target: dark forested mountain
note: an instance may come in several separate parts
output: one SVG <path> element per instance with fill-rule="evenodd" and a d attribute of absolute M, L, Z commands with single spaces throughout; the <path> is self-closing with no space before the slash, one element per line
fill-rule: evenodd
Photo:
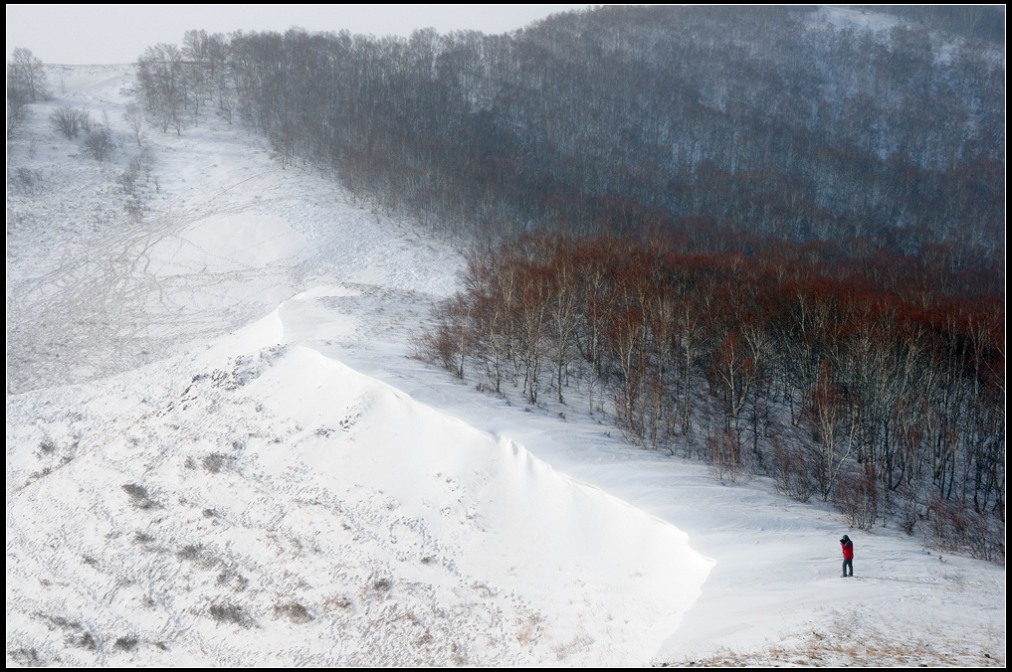
<path fill-rule="evenodd" d="M 536 227 L 582 233 L 657 231 L 680 235 L 694 249 L 741 248 L 756 239 L 848 241 L 848 250 L 871 246 L 911 255 L 927 242 L 960 249 L 955 256 L 976 261 L 1000 257 L 1004 214 L 1004 49 L 993 44 L 930 31 L 923 24 L 865 11 L 803 7 L 747 7 L 612 6 L 558 15 L 509 35 L 419 31 L 406 40 L 305 32 L 215 35 L 189 32 L 181 49 L 167 44 L 150 48 L 139 61 L 149 111 L 165 129 L 180 130 L 210 109 L 269 136 L 279 152 L 334 166 L 350 185 L 448 226 L 496 237 Z"/>

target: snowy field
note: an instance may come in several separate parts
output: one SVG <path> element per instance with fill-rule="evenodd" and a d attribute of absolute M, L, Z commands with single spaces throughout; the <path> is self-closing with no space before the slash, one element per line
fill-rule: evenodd
<path fill-rule="evenodd" d="M 7 664 L 77 666 L 422 666 L 1005 666 L 1005 567 L 927 550 L 897 529 L 848 530 L 842 516 L 818 504 L 783 499 L 764 478 L 721 482 L 708 467 L 627 446 L 606 420 L 588 415 L 586 405 L 527 407 L 520 394 L 488 395 L 415 358 L 413 344 L 435 302 L 457 290 L 463 265 L 460 249 L 351 198 L 333 179 L 305 166 L 278 164 L 261 141 L 211 118 L 177 136 L 147 128 L 138 147 L 123 116 L 134 83 L 131 66 L 50 67 L 51 101 L 33 107 L 31 118 L 8 145 L 7 254 Z M 47 118 L 60 105 L 81 109 L 113 128 L 118 145 L 109 162 L 97 162 L 53 129 Z M 839 536 L 855 539 L 855 579 L 840 579 Z M 129 190 L 122 179 L 132 160 L 139 169 Z"/>

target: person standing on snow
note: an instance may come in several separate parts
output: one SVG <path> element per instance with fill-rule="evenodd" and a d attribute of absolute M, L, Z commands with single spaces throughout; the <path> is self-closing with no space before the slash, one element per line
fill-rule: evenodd
<path fill-rule="evenodd" d="M 842 577 L 853 576 L 853 569 L 854 547 L 852 542 L 848 535 L 845 534 L 840 540 L 843 556 L 842 572 Z"/>

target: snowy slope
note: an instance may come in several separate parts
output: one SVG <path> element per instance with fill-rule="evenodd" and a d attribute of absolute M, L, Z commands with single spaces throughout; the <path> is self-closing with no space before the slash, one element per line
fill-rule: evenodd
<path fill-rule="evenodd" d="M 644 665 L 649 663 L 1004 666 L 1004 568 L 926 550 L 894 529 L 852 532 L 832 510 L 784 500 L 763 480 L 721 484 L 705 467 L 632 448 L 579 406 L 530 408 L 513 398 L 484 395 L 413 358 L 411 340 L 425 322 L 431 303 L 455 291 L 463 261 L 454 247 L 354 201 L 330 178 L 303 166 L 280 167 L 258 141 L 214 119 L 177 136 L 145 131 L 143 213 L 129 210 L 119 179 L 131 158 L 142 156 L 121 119 L 133 79 L 126 66 L 51 69 L 57 93 L 9 147 L 9 166 L 33 172 L 8 191 L 7 324 L 7 665 Z M 118 131 L 122 144 L 110 163 L 98 164 L 53 132 L 44 119 L 57 104 L 88 108 Z M 846 531 L 856 540 L 856 580 L 840 580 L 837 538 Z"/>
<path fill-rule="evenodd" d="M 156 365 L 90 386 L 18 395 L 8 408 L 8 480 L 8 648 L 18 641 L 42 660 L 63 664 L 260 665 L 436 664 L 620 664 L 646 660 L 694 602 L 711 564 L 688 547 L 686 534 L 598 490 L 568 479 L 508 439 L 495 439 L 305 347 L 267 346 L 233 358 L 220 354 Z M 278 335 L 276 315 L 252 327 L 269 340 Z M 600 618 L 612 612 L 641 614 L 637 620 Z"/>

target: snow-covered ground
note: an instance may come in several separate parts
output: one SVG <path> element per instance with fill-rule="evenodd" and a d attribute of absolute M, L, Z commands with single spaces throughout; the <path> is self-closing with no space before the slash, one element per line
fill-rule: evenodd
<path fill-rule="evenodd" d="M 356 202 L 331 178 L 307 167 L 278 165 L 261 142 L 217 120 L 206 119 L 180 136 L 145 130 L 143 160 L 122 116 L 133 83 L 131 66 L 50 68 L 54 93 L 8 146 L 7 259 L 7 665 L 422 665 L 543 666 L 730 665 L 1005 666 L 1005 567 L 927 550 L 897 529 L 852 530 L 829 508 L 786 500 L 761 478 L 722 482 L 706 467 L 627 446 L 611 427 L 573 405 L 530 408 L 517 395 L 491 396 L 411 356 L 433 302 L 457 290 L 464 261 L 454 246 Z M 57 105 L 88 109 L 96 122 L 106 118 L 121 144 L 109 162 L 98 163 L 52 129 L 47 116 Z M 838 538 L 846 532 L 856 541 L 856 579 L 841 579 Z M 120 180 L 132 157 L 147 168 L 129 198 Z"/>

